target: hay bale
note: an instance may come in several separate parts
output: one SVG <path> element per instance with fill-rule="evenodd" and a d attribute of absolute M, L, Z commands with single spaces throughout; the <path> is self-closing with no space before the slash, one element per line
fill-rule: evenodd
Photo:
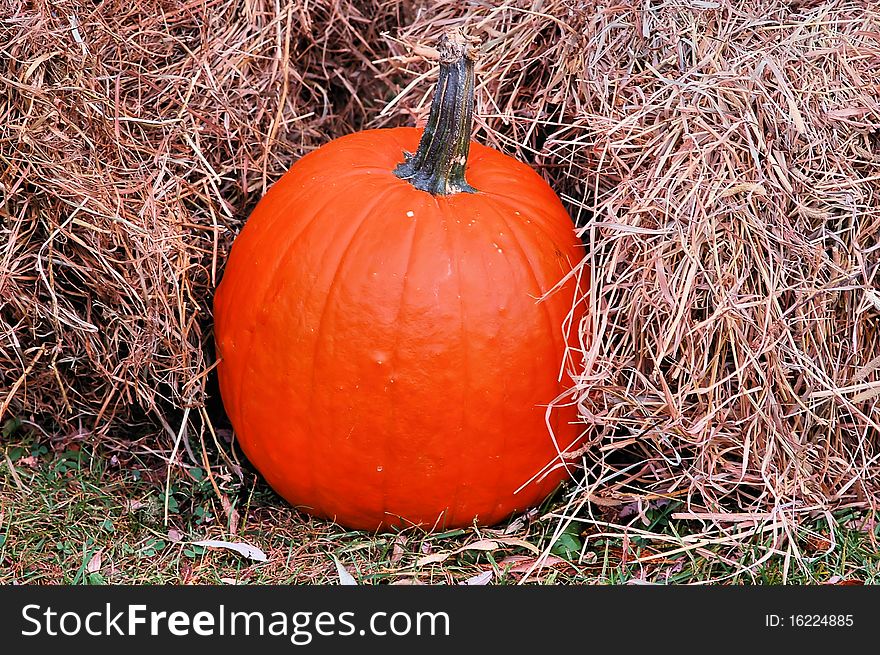
<path fill-rule="evenodd" d="M 399 4 L 322 1 L 285 3 L 282 9 L 265 2 L 190 3 L 138 0 L 99 3 L 62 2 L 8 3 L 0 15 L 0 178 L 3 194 L 0 257 L 0 412 L 29 415 L 49 431 L 79 429 L 92 434 L 115 433 L 180 423 L 180 409 L 203 407 L 211 360 L 211 298 L 231 240 L 262 193 L 295 159 L 333 137 L 358 128 L 382 101 L 386 86 L 371 60 L 380 30 L 404 21 Z"/>
<path fill-rule="evenodd" d="M 424 112 L 435 70 L 418 49 L 452 25 L 464 25 L 483 41 L 477 93 L 479 139 L 535 165 L 562 195 L 581 229 L 593 273 L 589 326 L 583 326 L 583 369 L 576 392 L 592 445 L 581 454 L 587 472 L 571 513 L 598 498 L 602 508 L 634 499 L 680 497 L 697 518 L 784 534 L 810 515 L 843 507 L 874 509 L 878 499 L 880 373 L 878 203 L 880 188 L 880 13 L 868 3 L 751 1 L 683 3 L 621 2 L 600 7 L 558 0 L 506 2 L 330 2 L 189 4 L 141 0 L 86 9 L 73 2 L 19 6 L 4 20 L 0 144 L 4 194 L 0 330 L 0 407 L 103 433 L 136 423 L 166 426 L 205 417 L 206 381 L 211 379 L 210 300 L 231 239 L 262 192 L 296 157 L 327 140 L 357 128 L 409 124 Z"/>
<path fill-rule="evenodd" d="M 808 517 L 846 506 L 874 510 L 878 501 L 880 446 L 880 213 L 880 14 L 874 5 L 848 2 L 788 2 L 618 3 L 596 8 L 551 1 L 486 7 L 469 3 L 468 21 L 487 41 L 479 106 L 487 139 L 534 162 L 564 195 L 590 249 L 585 263 L 595 270 L 590 306 L 593 320 L 582 335 L 584 365 L 577 391 L 593 447 L 583 454 L 587 473 L 573 515 L 591 498 L 612 506 L 628 500 L 679 497 L 687 500 L 686 516 L 785 535 Z M 460 2 L 439 3 L 407 28 L 403 39 L 417 43 L 445 24 L 464 22 Z"/>

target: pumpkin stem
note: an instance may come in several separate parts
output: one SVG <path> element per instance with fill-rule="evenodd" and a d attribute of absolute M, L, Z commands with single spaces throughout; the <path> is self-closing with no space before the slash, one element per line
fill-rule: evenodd
<path fill-rule="evenodd" d="M 405 160 L 395 168 L 394 173 L 397 177 L 407 180 L 417 189 L 436 195 L 448 195 L 461 192 L 470 193 L 478 192 L 465 180 L 465 171 L 469 150 L 473 119 L 475 48 L 462 33 L 455 31 L 441 37 L 439 44 L 440 62 L 439 78 L 433 97 L 429 116 L 416 154 L 404 153 Z"/>

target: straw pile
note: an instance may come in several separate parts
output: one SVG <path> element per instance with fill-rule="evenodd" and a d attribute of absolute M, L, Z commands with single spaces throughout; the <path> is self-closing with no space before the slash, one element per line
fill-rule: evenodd
<path fill-rule="evenodd" d="M 0 158 L 5 199 L 0 256 L 0 409 L 52 419 L 56 428 L 115 434 L 139 422 L 168 429 L 209 418 L 210 296 L 234 234 L 266 186 L 302 153 L 353 129 L 409 124 L 424 113 L 436 70 L 422 48 L 454 24 L 483 39 L 477 94 L 479 139 L 535 165 L 562 195 L 583 234 L 594 275 L 589 303 L 592 320 L 582 331 L 583 366 L 576 391 L 591 444 L 580 456 L 586 473 L 563 518 L 589 521 L 602 529 L 619 508 L 684 499 L 682 516 L 706 520 L 720 541 L 773 538 L 767 556 L 785 545 L 797 556 L 801 520 L 842 508 L 874 509 L 880 496 L 880 211 L 880 12 L 870 3 L 761 0 L 589 3 L 525 0 L 496 4 L 450 0 L 443 2 L 197 2 L 184 4 L 139 0 L 84 7 L 75 2 L 8 4 L 0 24 Z"/>
<path fill-rule="evenodd" d="M 361 99 L 382 86 L 369 44 L 379 41 L 379 30 L 405 22 L 401 8 L 392 4 L 365 8 L 338 2 L 289 3 L 280 9 L 270 2 L 168 2 L 157 0 L 82 2 L 11 2 L 1 9 L 0 164 L 4 197 L 0 275 L 0 404 L 0 410 L 36 415 L 43 426 L 105 434 L 159 425 L 177 435 L 182 409 L 203 410 L 211 361 L 211 300 L 231 240 L 262 193 L 295 159 L 333 137 L 358 128 L 375 109 Z"/>

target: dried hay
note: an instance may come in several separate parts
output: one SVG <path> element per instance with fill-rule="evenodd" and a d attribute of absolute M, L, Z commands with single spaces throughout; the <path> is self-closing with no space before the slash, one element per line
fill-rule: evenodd
<path fill-rule="evenodd" d="M 483 39 L 477 94 L 479 139 L 533 163 L 563 196 L 580 227 L 594 274 L 577 396 L 591 440 L 581 456 L 586 474 L 559 521 L 583 520 L 594 535 L 639 533 L 640 527 L 619 527 L 623 507 L 646 508 L 673 498 L 685 501 L 680 516 L 705 522 L 705 532 L 683 539 L 646 534 L 686 552 L 716 543 L 735 551 L 745 542 L 759 544 L 754 565 L 777 553 L 799 560 L 803 522 L 845 508 L 874 511 L 880 498 L 880 237 L 880 12 L 871 3 L 748 1 L 576 3 L 558 0 L 506 2 L 419 2 L 165 3 L 141 0 L 86 9 L 75 3 L 13 3 L 0 22 L 0 158 L 5 201 L 0 271 L 0 411 L 23 412 L 106 435 L 138 423 L 161 424 L 179 441 L 189 420 L 204 430 L 210 366 L 210 296 L 232 237 L 263 190 L 300 154 L 352 129 L 410 123 L 425 110 L 435 70 L 419 48 L 454 24 Z"/>
<path fill-rule="evenodd" d="M 361 99 L 372 97 L 379 71 L 370 61 L 380 31 L 405 20 L 399 7 L 383 4 L 366 15 L 353 4 L 334 2 L 290 3 L 279 11 L 272 2 L 168 2 L 140 0 L 133 2 L 11 2 L 1 11 L 0 154 L 4 198 L 0 290 L 3 298 L 0 343 L 0 415 L 11 405 L 14 411 L 52 419 L 59 427 L 100 434 L 142 423 L 168 425 L 165 416 L 180 418 L 181 408 L 202 408 L 211 361 L 210 334 L 212 293 L 232 237 L 268 185 L 298 157 L 336 135 L 357 129 L 375 109 Z"/>

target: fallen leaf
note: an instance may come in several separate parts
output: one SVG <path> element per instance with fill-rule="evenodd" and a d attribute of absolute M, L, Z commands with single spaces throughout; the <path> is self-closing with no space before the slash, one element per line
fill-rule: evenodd
<path fill-rule="evenodd" d="M 551 555 L 542 558 L 520 555 L 512 555 L 501 560 L 498 564 L 502 569 L 506 566 L 511 567 L 506 570 L 511 573 L 526 573 L 530 571 L 536 571 L 545 568 L 552 568 L 560 565 L 573 568 L 571 563 L 561 558 Z"/>
<path fill-rule="evenodd" d="M 226 494 L 221 494 L 220 498 L 222 507 L 227 517 L 229 533 L 233 535 L 237 534 L 240 521 L 240 517 L 239 513 L 229 500 Z"/>
<path fill-rule="evenodd" d="M 835 575 L 830 578 L 826 581 L 820 584 L 827 585 L 850 586 L 859 586 L 864 585 L 863 581 L 855 579 L 845 579 Z"/>
<path fill-rule="evenodd" d="M 356 580 L 334 555 L 333 560 L 336 566 L 338 577 L 339 577 L 340 585 L 347 586 L 351 585 L 356 586 L 358 584 Z"/>
<path fill-rule="evenodd" d="M 179 531 L 174 528 L 170 528 L 167 533 L 167 536 L 170 541 L 175 543 L 179 542 L 183 539 L 183 535 Z"/>
<path fill-rule="evenodd" d="M 524 527 L 525 523 L 525 517 L 518 517 L 509 524 L 504 530 L 504 534 L 510 534 L 515 533 L 519 531 Z"/>
<path fill-rule="evenodd" d="M 184 561 L 181 565 L 181 583 L 185 585 L 193 584 L 193 571 L 192 567 L 188 562 Z"/>
<path fill-rule="evenodd" d="M 592 504 L 601 507 L 617 507 L 627 502 L 618 498 L 608 498 L 589 493 L 586 493 L 586 499 Z"/>
<path fill-rule="evenodd" d="M 536 554 L 540 552 L 539 548 L 532 544 L 520 538 L 514 537 L 500 537 L 492 539 L 501 544 L 512 546 L 516 546 L 524 548 Z"/>
<path fill-rule="evenodd" d="M 102 563 L 102 551 L 98 549 L 90 559 L 86 567 L 86 571 L 90 573 L 94 573 L 99 571 L 101 567 Z"/>
<path fill-rule="evenodd" d="M 232 542 L 216 540 L 202 540 L 204 541 L 192 542 L 192 545 L 201 546 L 209 548 L 222 548 L 234 551 L 247 558 L 257 561 L 267 561 L 268 558 L 264 552 L 258 548 L 249 544 L 241 542 Z"/>
<path fill-rule="evenodd" d="M 669 500 L 665 498 L 658 498 L 648 500 L 640 499 L 630 502 L 622 502 L 617 516 L 621 519 L 636 515 L 640 516 L 644 523 L 647 519 L 645 512 L 650 509 L 658 509 L 669 504 Z"/>
<path fill-rule="evenodd" d="M 684 559 L 679 559 L 671 566 L 667 568 L 664 572 L 666 579 L 668 580 L 670 576 L 679 573 L 683 570 L 684 566 Z"/>
<path fill-rule="evenodd" d="M 526 523 L 528 521 L 534 520 L 538 514 L 538 508 L 533 508 L 522 515 L 513 520 L 503 531 L 504 534 L 511 534 L 519 531 Z"/>
<path fill-rule="evenodd" d="M 494 577 L 494 572 L 490 569 L 479 574 L 467 579 L 459 584 L 461 585 L 484 586 L 488 584 Z"/>
<path fill-rule="evenodd" d="M 827 536 L 819 534 L 808 534 L 805 539 L 805 549 L 810 555 L 820 552 L 828 552 L 833 546 L 833 542 Z"/>
<path fill-rule="evenodd" d="M 448 558 L 466 551 L 489 551 L 496 550 L 499 546 L 498 540 L 493 540 L 483 539 L 461 547 L 452 551 L 437 553 L 425 556 L 421 558 L 417 561 L 416 566 L 423 566 L 429 564 L 443 562 Z"/>
<path fill-rule="evenodd" d="M 417 561 L 416 566 L 423 566 L 429 564 L 443 562 L 448 558 L 466 551 L 492 551 L 504 546 L 514 546 L 524 548 L 536 554 L 540 552 L 536 546 L 520 538 L 514 537 L 494 537 L 491 539 L 483 539 L 463 546 L 455 550 L 443 553 L 430 554 L 421 558 Z"/>
<path fill-rule="evenodd" d="M 390 563 L 395 564 L 401 560 L 405 551 L 406 538 L 402 535 L 398 535 L 394 542 L 390 559 Z"/>

